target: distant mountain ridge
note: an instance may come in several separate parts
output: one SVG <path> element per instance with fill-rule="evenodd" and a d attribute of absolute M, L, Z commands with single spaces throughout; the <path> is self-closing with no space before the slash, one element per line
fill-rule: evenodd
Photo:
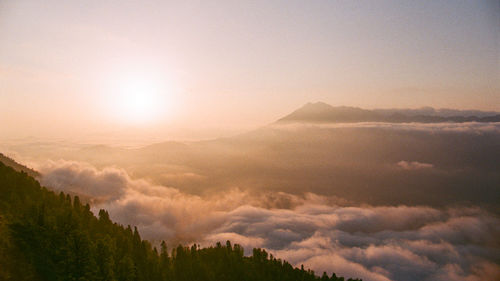
<path fill-rule="evenodd" d="M 490 112 L 475 110 L 435 109 L 431 107 L 425 107 L 418 109 L 378 109 L 370 110 L 353 107 L 342 106 L 334 107 L 323 102 L 317 102 L 315 103 L 308 103 L 286 116 L 276 121 L 279 123 L 291 123 L 295 122 L 306 123 L 341 123 L 374 122 L 403 123 L 411 122 L 424 123 L 430 123 L 453 122 L 457 123 L 468 122 L 500 122 L 500 112 Z"/>

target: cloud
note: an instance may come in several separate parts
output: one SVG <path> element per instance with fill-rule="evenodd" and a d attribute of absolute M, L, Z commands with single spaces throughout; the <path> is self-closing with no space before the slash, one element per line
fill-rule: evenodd
<path fill-rule="evenodd" d="M 165 240 L 171 245 L 178 243 L 198 243 L 205 245 L 227 240 L 244 245 L 247 255 L 253 247 L 264 247 L 277 257 L 287 260 L 297 266 L 303 264 L 319 273 L 326 271 L 340 275 L 380 281 L 395 280 L 497 280 L 500 276 L 500 218 L 480 208 L 450 207 L 441 209 L 422 206 L 349 206 L 335 198 L 313 194 L 295 195 L 282 192 L 262 192 L 258 194 L 236 189 L 229 191 L 200 196 L 184 193 L 174 188 L 152 184 L 145 180 L 131 178 L 124 170 L 111 167 L 98 169 L 90 165 L 77 162 L 59 161 L 49 163 L 42 168 L 43 175 L 42 184 L 60 190 L 84 195 L 92 200 L 94 213 L 101 208 L 107 209 L 112 219 L 124 224 L 137 225 L 145 238 L 155 241 Z M 431 164 L 403 161 L 409 168 Z"/>
<path fill-rule="evenodd" d="M 398 161 L 397 166 L 405 170 L 417 170 L 424 169 L 433 168 L 434 165 L 429 163 L 424 163 L 416 161 L 405 161 L 403 160 L 399 162 Z"/>
<path fill-rule="evenodd" d="M 213 232 L 233 233 L 246 237 L 261 238 L 258 246 L 263 246 L 279 257 L 286 259 L 296 265 L 304 264 L 319 272 L 326 271 L 352 277 L 360 277 L 366 280 L 433 280 L 448 272 L 456 279 L 460 277 L 466 280 L 477 277 L 485 272 L 476 269 L 482 267 L 486 261 L 490 274 L 488 280 L 497 278 L 500 267 L 492 262 L 499 259 L 499 242 L 497 237 L 500 233 L 499 219 L 479 209 L 451 209 L 441 210 L 425 207 L 356 207 L 320 206 L 306 202 L 293 210 L 263 210 L 259 208 L 241 207 L 230 212 L 224 224 Z M 446 271 L 450 265 L 460 270 Z"/>
<path fill-rule="evenodd" d="M 374 122 L 360 122 L 356 123 L 328 123 L 314 124 L 302 123 L 280 124 L 273 124 L 269 126 L 275 129 L 288 130 L 296 130 L 306 128 L 323 128 L 327 129 L 342 128 L 369 128 L 388 129 L 395 130 L 416 131 L 435 132 L 440 133 L 444 132 L 467 133 L 477 134 L 490 133 L 500 133 L 500 122 L 471 122 L 455 123 L 451 122 L 437 123 L 396 123 Z"/>
<path fill-rule="evenodd" d="M 77 162 L 65 161 L 56 161 L 58 162 L 49 161 L 45 167 L 42 167 L 42 171 L 51 171 L 43 175 L 42 184 L 47 184 L 56 190 L 60 190 L 83 194 L 95 199 L 110 200 L 119 198 L 127 190 L 125 188 L 130 181 L 128 174 L 124 171 L 120 169 L 108 167 L 100 171 L 90 165 Z"/>

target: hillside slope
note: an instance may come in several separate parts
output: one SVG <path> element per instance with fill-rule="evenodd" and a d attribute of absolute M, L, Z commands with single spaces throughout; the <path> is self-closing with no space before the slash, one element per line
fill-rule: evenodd
<path fill-rule="evenodd" d="M 201 248 L 198 244 L 191 247 L 178 246 L 169 253 L 167 246 L 163 242 L 159 251 L 147 241 L 142 240 L 136 228 L 124 227 L 112 222 L 106 210 L 100 210 L 98 219 L 90 210 L 90 206 L 81 204 L 78 197 L 72 197 L 63 193 L 57 195 L 43 187 L 34 179 L 25 173 L 16 171 L 0 162 L 0 280 L 152 280 L 309 280 L 345 280 L 334 275 L 329 277 L 325 274 L 321 277 L 315 276 L 313 271 L 294 268 L 287 262 L 275 258 L 262 249 L 254 249 L 251 257 L 244 257 L 242 248 L 227 241 L 225 245 L 218 243 L 215 247 Z"/>
<path fill-rule="evenodd" d="M 8 166 L 19 172 L 22 171 L 26 173 L 30 176 L 36 178 L 40 176 L 40 173 L 34 170 L 16 162 L 16 161 L 5 155 L 1 153 L 0 154 L 0 162 L 1 162 L 7 166 Z"/>

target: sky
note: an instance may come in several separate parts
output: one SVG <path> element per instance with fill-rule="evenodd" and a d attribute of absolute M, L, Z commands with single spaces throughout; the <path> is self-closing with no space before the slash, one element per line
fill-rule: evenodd
<path fill-rule="evenodd" d="M 0 110 L 1 139 L 20 137 L 110 139 L 117 136 L 121 138 L 195 139 L 229 135 L 270 123 L 308 102 L 321 101 L 331 104 L 376 108 L 431 106 L 441 108 L 500 110 L 500 5 L 497 1 L 57 1 L 0 0 Z"/>
<path fill-rule="evenodd" d="M 239 137 L 182 144 L 166 140 L 195 140 L 231 136 L 267 125 L 311 101 L 366 108 L 408 108 L 431 107 L 500 111 L 500 1 L 468 1 L 454 0 L 414 1 L 254 0 L 250 1 L 0 0 L 0 151 L 42 173 L 41 184 L 91 200 L 94 212 L 101 208 L 108 210 L 112 219 L 124 225 L 137 225 L 144 237 L 153 241 L 168 240 L 169 244 L 198 242 L 205 246 L 228 239 L 247 248 L 262 247 L 298 266 L 369 280 L 495 280 L 500 276 L 499 253 L 498 181 L 500 123 L 392 124 L 372 123 L 296 125 L 275 124 Z"/>

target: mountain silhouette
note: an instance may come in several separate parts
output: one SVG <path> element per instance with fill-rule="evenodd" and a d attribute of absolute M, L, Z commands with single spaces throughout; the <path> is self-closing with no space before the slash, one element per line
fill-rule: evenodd
<path fill-rule="evenodd" d="M 314 103 L 308 103 L 286 116 L 278 120 L 278 123 L 340 123 L 373 122 L 404 123 L 414 122 L 421 123 L 429 123 L 452 122 L 458 123 L 467 122 L 500 122 L 500 113 L 496 112 L 488 112 L 472 110 L 465 110 L 435 109 L 430 107 L 426 107 L 419 109 L 380 109 L 370 110 L 354 107 L 341 106 L 335 107 L 323 102 L 318 102 Z M 472 113 L 476 115 L 469 115 Z"/>

